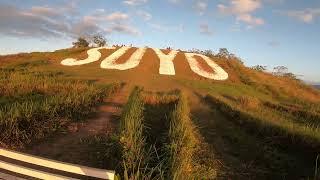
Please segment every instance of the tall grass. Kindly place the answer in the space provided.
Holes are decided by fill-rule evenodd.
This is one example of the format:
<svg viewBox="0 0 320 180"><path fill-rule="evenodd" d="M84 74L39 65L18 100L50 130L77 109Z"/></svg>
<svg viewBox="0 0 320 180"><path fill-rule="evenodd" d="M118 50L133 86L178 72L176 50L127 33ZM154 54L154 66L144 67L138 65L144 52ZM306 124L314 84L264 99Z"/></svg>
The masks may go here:
<svg viewBox="0 0 320 180"><path fill-rule="evenodd" d="M143 118L143 109L144 103L141 97L141 93L142 89L135 87L130 96L127 103L124 108L121 116L120 125L121 134L120 139L121 143L123 147L123 157L124 175L124 179L139 179L143 178L144 169L142 169L146 164L146 152L145 148L146 144L145 142L146 140L143 134L144 125Z"/></svg>
<svg viewBox="0 0 320 180"><path fill-rule="evenodd" d="M191 124L191 121L189 117L189 110L188 103L186 97L182 94L179 99L175 109L172 114L170 124L168 135L169 140L168 149L168 175L170 179L187 179L191 177L192 173L192 156L193 156L196 144L196 139L193 133L193 128Z"/></svg>
<svg viewBox="0 0 320 180"><path fill-rule="evenodd" d="M319 153L320 141L320 131L318 127L308 125L308 124L295 123L292 119L287 119L285 115L281 114L279 115L275 112L270 111L270 109L266 109L266 107L262 106L254 109L246 108L240 105L231 102L222 97L209 95L206 98L207 101L212 104L227 115L232 119L253 132L263 136L267 136L271 137L273 141L277 142L283 145L291 145L291 147L303 149L301 150L315 153Z"/></svg>
<svg viewBox="0 0 320 180"><path fill-rule="evenodd" d="M195 152L201 148L199 139L196 136L195 129L190 118L189 106L186 96L178 92L158 93L144 92L139 88L135 88L132 92L126 105L123 112L120 124L121 132L121 136L120 140L123 147L123 157L124 179L180 179L203 178L214 177L211 168L197 162L199 159Z"/></svg>
<svg viewBox="0 0 320 180"><path fill-rule="evenodd" d="M62 125L71 120L79 120L84 118L94 111L94 106L115 90L119 86L115 85L101 86L85 81L67 80L62 76L53 72L42 72L32 68L28 69L17 65L14 69L6 68L0 69L0 132L0 142L1 146L10 147L21 147L35 140L43 137L49 133L58 130Z"/></svg>
<svg viewBox="0 0 320 180"><path fill-rule="evenodd" d="M167 179L201 179L206 178L210 179L215 177L216 173L213 167L208 167L206 163L199 164L198 161L202 158L195 152L202 148L200 139L197 137L195 128L190 117L190 111L186 95L182 92L179 97L177 104L171 116L169 129L168 134L168 141L166 146L167 152Z"/></svg>

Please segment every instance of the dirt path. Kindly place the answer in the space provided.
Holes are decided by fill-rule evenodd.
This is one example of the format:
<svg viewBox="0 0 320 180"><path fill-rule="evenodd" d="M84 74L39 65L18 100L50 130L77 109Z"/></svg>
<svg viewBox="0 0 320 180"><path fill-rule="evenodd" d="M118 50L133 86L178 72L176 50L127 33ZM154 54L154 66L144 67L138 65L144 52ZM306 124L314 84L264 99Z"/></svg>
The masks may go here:
<svg viewBox="0 0 320 180"><path fill-rule="evenodd" d="M96 141L96 137L100 136L107 137L115 132L119 123L118 120L120 116L123 105L125 104L129 93L128 87L125 87L120 90L110 97L105 99L101 106L98 107L98 114L93 118L91 118L86 121L82 123L75 123L71 124L68 128L68 132L63 134L59 134L42 142L33 146L25 151L27 153L49 158L61 161L73 163L81 164L89 166L96 166L95 162L90 162L90 156L94 153L87 144L90 144L91 141ZM85 143L79 143L84 140L89 141ZM103 168L99 164L98 167Z"/></svg>

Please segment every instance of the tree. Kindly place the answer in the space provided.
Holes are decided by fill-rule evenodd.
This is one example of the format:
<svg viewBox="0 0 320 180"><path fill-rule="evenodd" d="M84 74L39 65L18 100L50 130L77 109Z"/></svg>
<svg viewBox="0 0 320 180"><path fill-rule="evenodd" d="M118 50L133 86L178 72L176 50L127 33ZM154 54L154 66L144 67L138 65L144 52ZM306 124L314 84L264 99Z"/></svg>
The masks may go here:
<svg viewBox="0 0 320 180"><path fill-rule="evenodd" d="M93 37L93 42L99 47L105 46L106 44L106 38L105 40L104 36L98 34L94 36Z"/></svg>
<svg viewBox="0 0 320 180"><path fill-rule="evenodd" d="M88 47L89 46L89 42L84 38L83 37L79 37L76 42L74 42L72 43L74 48L79 48Z"/></svg>
<svg viewBox="0 0 320 180"><path fill-rule="evenodd" d="M288 73L288 68L284 66L277 66L273 68L273 74L277 76L283 76Z"/></svg>
<svg viewBox="0 0 320 180"><path fill-rule="evenodd" d="M290 72L288 73L283 74L284 77L287 77L291 79L298 80L297 75L294 74Z"/></svg>
<svg viewBox="0 0 320 180"><path fill-rule="evenodd" d="M222 57L229 58L230 54L228 50L226 49L228 48L220 48L219 50L219 54L218 52L217 56Z"/></svg>
<svg viewBox="0 0 320 180"><path fill-rule="evenodd" d="M208 49L209 50L205 50L203 54L204 55L210 57L214 56L214 52L212 50Z"/></svg>
<svg viewBox="0 0 320 180"><path fill-rule="evenodd" d="M266 66L258 65L254 66L250 68L257 71L266 71Z"/></svg>

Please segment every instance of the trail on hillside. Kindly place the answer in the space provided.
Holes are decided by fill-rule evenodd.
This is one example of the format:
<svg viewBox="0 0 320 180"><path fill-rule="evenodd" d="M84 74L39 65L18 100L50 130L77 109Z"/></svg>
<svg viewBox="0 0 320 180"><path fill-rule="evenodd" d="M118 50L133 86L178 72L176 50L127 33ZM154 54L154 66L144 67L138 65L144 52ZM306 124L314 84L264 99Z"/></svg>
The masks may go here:
<svg viewBox="0 0 320 180"><path fill-rule="evenodd" d="M121 114L122 108L126 102L129 91L127 85L120 90L109 97L107 97L104 101L98 108L98 112L96 116L85 121L81 123L73 123L68 126L68 132L65 134L58 134L51 138L44 140L38 144L33 145L32 147L26 150L26 153L35 154L33 155L54 159L60 161L74 163L89 166L96 166L99 168L109 168L107 164L103 164L106 162L93 162L98 160L97 159L91 160L90 159L92 155L87 144L89 144L93 141L99 141L103 140L109 136L113 135L116 131L118 127L119 123L119 118ZM100 152L94 152L98 157ZM78 143L82 141L87 141L89 142ZM92 146L98 145L96 144L92 143Z"/></svg>

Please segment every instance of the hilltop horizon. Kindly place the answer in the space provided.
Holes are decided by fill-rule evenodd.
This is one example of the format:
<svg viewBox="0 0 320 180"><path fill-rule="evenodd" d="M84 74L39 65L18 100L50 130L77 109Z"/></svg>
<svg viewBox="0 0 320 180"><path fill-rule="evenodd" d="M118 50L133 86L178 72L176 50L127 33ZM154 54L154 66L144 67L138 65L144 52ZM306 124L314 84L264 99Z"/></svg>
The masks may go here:
<svg viewBox="0 0 320 180"><path fill-rule="evenodd" d="M290 71L301 76L306 81L320 81L318 54L319 31L320 2L315 0L304 2L297 0L290 1L286 0L228 0L224 1L192 0L167 0L163 1L145 0L113 0L106 2L99 1L81 2L77 0L33 1L19 1L2 0L0 4L0 37L2 41L0 45L0 54L37 51L45 51L70 47L70 43L78 37L99 33L105 36L110 44L132 44L139 47L147 46L158 47L172 47L184 49L211 49L217 52L219 48L225 48L241 57L248 66L261 65L273 67L282 65L288 67Z"/></svg>
<svg viewBox="0 0 320 180"><path fill-rule="evenodd" d="M58 50L54 52L37 52L4 56L0 56L0 130L0 150L13 150L66 163L97 168L108 169L112 176L131 179L142 179L146 177L153 179L185 179L189 178L198 179L310 179L319 177L317 164L320 144L319 128L320 122L320 91L300 81L283 67L279 67L277 73L265 73L263 67L246 67L239 58L225 51L213 54L209 51L179 51L169 48L164 49L120 46L110 47L87 47L88 43L80 38L72 48ZM22 165L39 171L38 167L28 165L36 162L28 161ZM19 169L8 169L24 174ZM38 177L36 173L32 173L27 176ZM10 160L0 157L1 162ZM2 166L5 170L10 167Z"/></svg>

